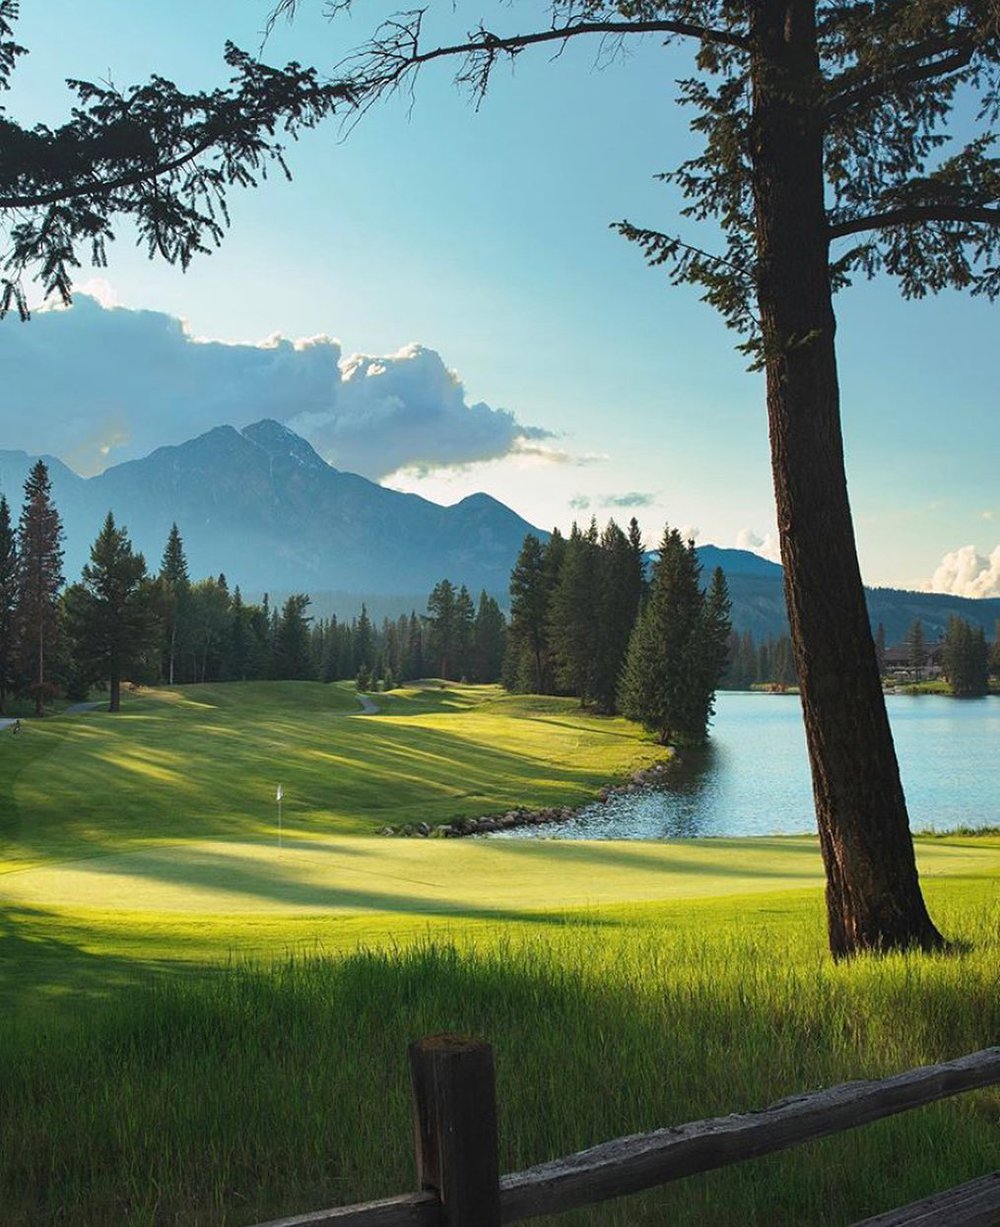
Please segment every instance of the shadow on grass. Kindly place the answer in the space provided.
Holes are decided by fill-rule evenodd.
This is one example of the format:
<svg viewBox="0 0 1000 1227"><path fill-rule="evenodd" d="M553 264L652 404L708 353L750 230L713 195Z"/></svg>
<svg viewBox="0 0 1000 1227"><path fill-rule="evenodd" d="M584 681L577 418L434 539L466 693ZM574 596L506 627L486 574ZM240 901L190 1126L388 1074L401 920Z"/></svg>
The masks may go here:
<svg viewBox="0 0 1000 1227"><path fill-rule="evenodd" d="M74 1003L72 1013L88 1000L100 1000L135 985L137 978L154 977L182 966L181 960L148 959L109 954L106 950L95 950L92 936L84 923L54 918L52 914L40 908L5 905L0 908L0 997L5 1003L4 1015L9 1018L40 1013L51 1022L57 1021L58 1012L48 1008L59 998L71 999Z"/></svg>
<svg viewBox="0 0 1000 1227"><path fill-rule="evenodd" d="M762 1107L779 1098L862 1076L879 1076L983 1046L1000 1022L1000 1009L985 964L951 976L947 964L919 964L870 984L868 970L819 969L807 943L775 949L767 939L718 948L711 940L667 949L659 960L627 939L609 955L599 934L549 954L514 944L485 954L442 946L231 970L194 982L160 979L89 1017L62 1046L36 1032L0 1049L5 1111L0 1122L0 1195L10 1227L105 1227L155 1222L251 1222L404 1191L412 1186L412 1108L404 1053L410 1039L446 1030L489 1038L496 1051L502 1170L510 1171L628 1133ZM841 1224L982 1173L995 1157L995 1121L966 1103L942 1105L789 1152L662 1188L646 1196L592 1210L571 1223L641 1226ZM603 975L590 970L594 958L605 962Z"/></svg>
<svg viewBox="0 0 1000 1227"><path fill-rule="evenodd" d="M143 880L175 886L183 890L201 890L223 897L229 896L258 904L284 904L296 909L356 911L465 918L528 921L544 924L562 924L560 917L549 911L498 907L485 900L482 904L451 898L303 880L301 865L283 865L276 848L272 862L227 851L214 851L198 845L178 845L167 851L148 849L117 857L94 858L83 862L79 872L96 877L123 874L139 883ZM369 875L381 882L393 881L437 890L448 896L456 887L450 881L434 881L389 874L375 867L369 871L352 866L346 872ZM208 913L227 909L199 902L190 910ZM328 844L321 847L325 856L337 858L337 848ZM331 872L328 868L318 866L317 875ZM95 904L100 898L100 890L94 892Z"/></svg>

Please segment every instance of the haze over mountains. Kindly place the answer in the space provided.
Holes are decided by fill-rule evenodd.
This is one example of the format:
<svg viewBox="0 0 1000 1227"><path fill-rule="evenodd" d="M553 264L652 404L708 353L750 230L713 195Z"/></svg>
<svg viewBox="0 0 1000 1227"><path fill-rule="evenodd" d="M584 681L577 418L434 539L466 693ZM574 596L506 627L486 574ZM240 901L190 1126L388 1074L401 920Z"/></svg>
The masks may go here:
<svg viewBox="0 0 1000 1227"><path fill-rule="evenodd" d="M450 508L386 488L360 476L331 468L303 438L273 420L263 420L241 430L223 425L178 446L159 448L144 458L117 465L90 479L81 478L56 458L45 456L66 534L64 571L68 579L76 579L109 508L156 570L172 522L179 524L193 579L223 572L247 594L310 592L318 612L356 613L362 597L379 598L377 615L421 607L433 585L445 576L477 593L482 588L505 600L510 571L526 532L548 536L487 494L473 494ZM782 633L786 628L780 566L749 552L706 545L698 549L706 573L722 565L731 587L734 626L759 636ZM1000 612L1000 601L880 589L868 592L873 623L883 621L890 642L900 639L916 616L922 618L932 640L954 612L991 632ZM17 515L25 477L35 458L23 452L0 451L0 487ZM653 538L663 526L645 524L647 534Z"/></svg>
<svg viewBox="0 0 1000 1227"><path fill-rule="evenodd" d="M345 591L388 593L428 591L444 574L459 577L472 589L506 589L511 563L531 525L485 493L471 496L452 507L443 507L416 496L392 491L355 474L338 471L325 463L306 441L275 421L265 420L241 430L223 425L179 446L159 448L145 458L117 465L87 480L48 456L55 500L66 530L66 575L77 575L109 508L153 567L158 564L172 521L179 525L192 576L224 573L246 591ZM19 504L24 477L33 459L20 452L0 452L0 485L13 505Z"/></svg>

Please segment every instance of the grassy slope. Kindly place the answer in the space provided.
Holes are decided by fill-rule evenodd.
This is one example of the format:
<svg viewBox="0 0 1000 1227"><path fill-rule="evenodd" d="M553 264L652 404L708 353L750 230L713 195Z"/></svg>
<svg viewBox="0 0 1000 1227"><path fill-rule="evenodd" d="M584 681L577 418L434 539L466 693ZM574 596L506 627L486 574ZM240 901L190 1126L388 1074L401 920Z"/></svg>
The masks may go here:
<svg viewBox="0 0 1000 1227"><path fill-rule="evenodd" d="M454 687L378 696L385 713L374 718L340 718L359 709L349 688L308 683L236 684L150 692L131 700L117 718L101 712L31 724L21 737L0 739L0 866L123 849L141 842L216 836L271 836L276 829L275 786L283 783L287 821L307 830L366 833L391 820L442 822L454 817L494 811L520 803L582 803L610 778L656 758L658 752L624 721L587 717L566 700L520 700L494 688Z"/></svg>
<svg viewBox="0 0 1000 1227"><path fill-rule="evenodd" d="M6 1223L71 1227L236 1224L407 1188L412 1178L404 1046L414 1035L448 1027L487 1035L497 1047L504 1168L512 1169L616 1134L763 1104L790 1092L959 1054L1000 1035L1000 838L936 838L918 844L931 911L966 947L949 959L896 958L833 968L824 954L821 873L812 839L590 845L491 841L384 841L365 834L389 819L444 818L527 802L584 800L600 783L656 753L623 724L585 718L568 703L511 699L461 688L396 694L381 717L337 719L357 706L348 689L288 686L196 688L132 700L125 716L52 721L1 742L0 989L4 997L0 1193ZM578 1224L843 1223L989 1169L1000 1099L991 1093L629 1202L563 1220ZM286 790L286 846L277 850L272 788L280 778ZM261 973L218 969L231 957L268 963ZM369 950L318 963L312 954Z"/></svg>

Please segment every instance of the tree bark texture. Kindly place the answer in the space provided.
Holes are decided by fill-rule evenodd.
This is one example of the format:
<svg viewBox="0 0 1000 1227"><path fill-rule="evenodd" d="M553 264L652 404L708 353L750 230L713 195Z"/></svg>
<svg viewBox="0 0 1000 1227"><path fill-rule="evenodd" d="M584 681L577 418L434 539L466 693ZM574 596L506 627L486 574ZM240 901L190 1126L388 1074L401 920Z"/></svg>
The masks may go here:
<svg viewBox="0 0 1000 1227"><path fill-rule="evenodd" d="M841 432L823 176L823 134L818 103L819 68L815 28L815 0L763 0L752 6L753 100L751 143L759 263L758 298L765 349L767 400L773 474L790 629L800 685L820 841L826 872L830 949L836 958L871 949L937 948L943 941L928 916L920 889L904 797L883 695L858 562L848 497Z"/></svg>

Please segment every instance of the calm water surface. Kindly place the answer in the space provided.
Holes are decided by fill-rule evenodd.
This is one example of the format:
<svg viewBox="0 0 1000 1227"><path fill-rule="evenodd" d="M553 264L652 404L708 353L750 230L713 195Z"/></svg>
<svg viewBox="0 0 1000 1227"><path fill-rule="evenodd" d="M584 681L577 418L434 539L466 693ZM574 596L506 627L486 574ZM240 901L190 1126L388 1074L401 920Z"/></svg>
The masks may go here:
<svg viewBox="0 0 1000 1227"><path fill-rule="evenodd" d="M815 831L803 722L797 696L720 692L709 746L705 750L683 752L683 762L672 771L670 785L661 792L634 794L591 806L564 823L515 830L492 837L605 839L791 834ZM1000 826L1000 697L959 701L943 696L886 696L913 829L943 829L958 826Z"/></svg>

